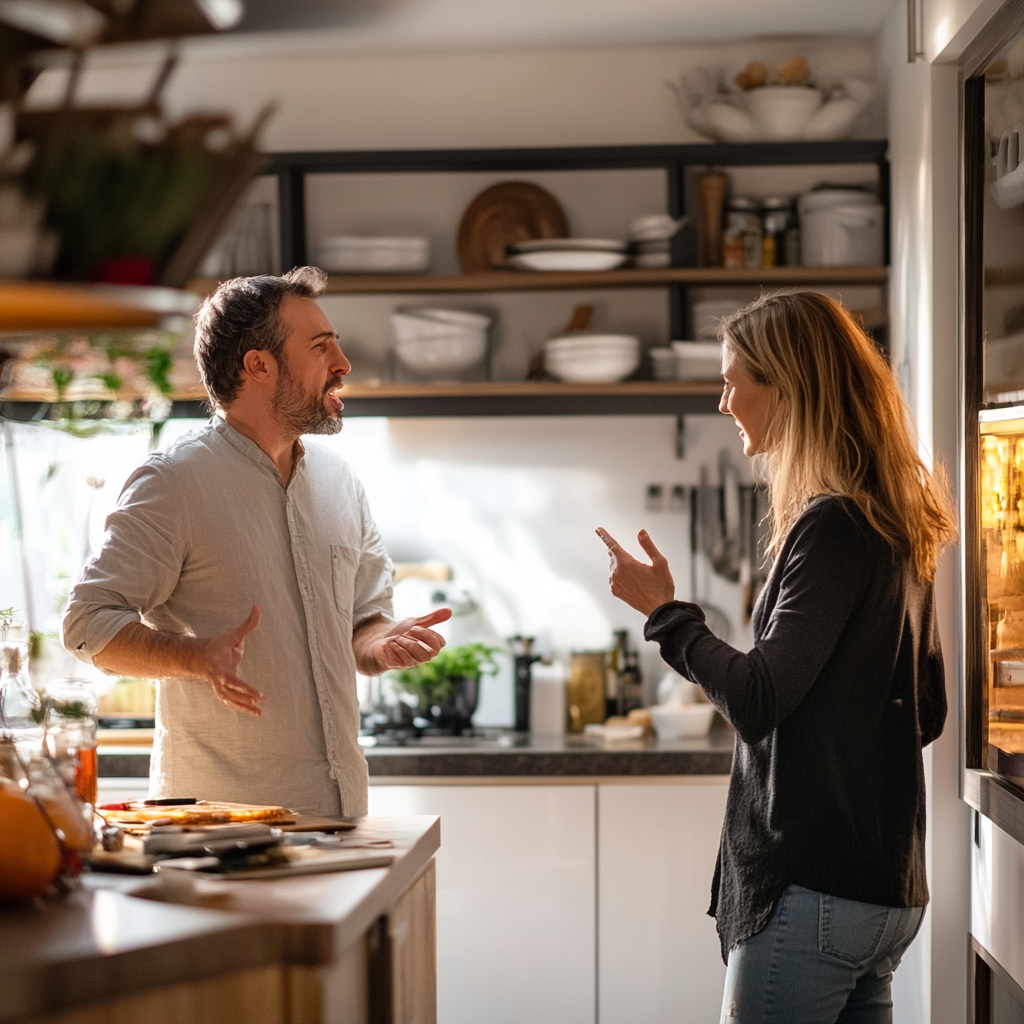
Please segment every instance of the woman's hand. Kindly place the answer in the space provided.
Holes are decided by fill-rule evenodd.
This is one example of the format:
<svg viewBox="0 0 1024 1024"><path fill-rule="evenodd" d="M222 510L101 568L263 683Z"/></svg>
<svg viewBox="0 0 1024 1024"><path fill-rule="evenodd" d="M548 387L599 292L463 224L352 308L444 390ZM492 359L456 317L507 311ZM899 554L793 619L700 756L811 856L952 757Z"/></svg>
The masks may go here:
<svg viewBox="0 0 1024 1024"><path fill-rule="evenodd" d="M649 565L637 560L630 554L601 527L595 531L606 545L610 555L610 586L612 594L646 616L662 605L673 600L675 596L674 582L666 559L656 547L645 530L639 531L638 541L653 563Z"/></svg>

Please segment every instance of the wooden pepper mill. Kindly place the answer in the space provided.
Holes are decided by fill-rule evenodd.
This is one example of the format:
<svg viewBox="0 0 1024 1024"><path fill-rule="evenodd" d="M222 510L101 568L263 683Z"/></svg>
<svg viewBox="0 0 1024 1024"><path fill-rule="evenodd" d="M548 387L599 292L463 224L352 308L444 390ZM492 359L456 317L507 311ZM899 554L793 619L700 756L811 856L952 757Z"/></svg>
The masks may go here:
<svg viewBox="0 0 1024 1024"><path fill-rule="evenodd" d="M723 266L723 236L724 208L728 182L727 176L720 172L709 172L698 176L697 183L700 201L700 224L701 228L700 253L702 266Z"/></svg>

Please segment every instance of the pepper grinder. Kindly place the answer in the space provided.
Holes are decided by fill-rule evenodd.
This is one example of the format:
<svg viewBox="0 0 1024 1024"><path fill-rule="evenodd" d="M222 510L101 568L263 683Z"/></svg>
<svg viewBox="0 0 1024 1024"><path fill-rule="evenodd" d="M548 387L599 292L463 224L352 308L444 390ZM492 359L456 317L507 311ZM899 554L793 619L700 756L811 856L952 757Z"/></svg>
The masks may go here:
<svg viewBox="0 0 1024 1024"><path fill-rule="evenodd" d="M530 732L531 676L533 663L541 659L530 651L535 638L516 635L509 639L514 661L515 732Z"/></svg>

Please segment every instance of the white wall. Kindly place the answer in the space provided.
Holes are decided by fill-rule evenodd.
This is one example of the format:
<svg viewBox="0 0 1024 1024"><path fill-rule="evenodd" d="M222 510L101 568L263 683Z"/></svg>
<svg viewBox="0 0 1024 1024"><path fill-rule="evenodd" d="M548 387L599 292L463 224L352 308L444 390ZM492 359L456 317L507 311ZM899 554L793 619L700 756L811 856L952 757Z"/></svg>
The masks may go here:
<svg viewBox="0 0 1024 1024"><path fill-rule="evenodd" d="M955 474L958 463L958 274L957 83L955 67L906 63L906 5L900 0L891 8L879 44L879 64L886 68L893 208L891 306L893 351L910 405L918 421L923 448ZM947 552L937 580L939 620L946 666L950 715L944 735L926 752L929 793L929 872L932 900L924 930L895 978L894 996L900 1021L961 1022L966 1014L967 935L969 926L970 814L959 796L959 696L962 673L961 633L957 613L957 550Z"/></svg>
<svg viewBox="0 0 1024 1024"><path fill-rule="evenodd" d="M365 54L318 52L253 54L251 46L243 56L188 51L169 87L167 99L172 110L228 108L247 121L269 100L279 104L264 138L268 150L541 146L654 143L700 140L682 123L666 81L697 65L717 65L734 75L755 57L772 66L797 51L806 55L816 76L826 84L851 75L873 75L873 49L869 40L800 38L717 44ZM93 57L81 87L81 98L143 96L151 81L155 55L144 60L114 53ZM33 93L39 100L59 94L59 75L50 83L41 79ZM877 118L860 123L862 134L877 138L884 124Z"/></svg>

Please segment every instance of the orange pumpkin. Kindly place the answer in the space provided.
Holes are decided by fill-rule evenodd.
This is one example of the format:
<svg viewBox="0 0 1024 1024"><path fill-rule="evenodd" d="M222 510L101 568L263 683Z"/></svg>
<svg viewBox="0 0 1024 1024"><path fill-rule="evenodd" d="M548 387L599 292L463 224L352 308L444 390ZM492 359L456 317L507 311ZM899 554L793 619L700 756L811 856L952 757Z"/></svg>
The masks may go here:
<svg viewBox="0 0 1024 1024"><path fill-rule="evenodd" d="M10 780L0 778L0 902L11 902L28 899L43 893L55 880L61 864L60 844L35 801Z"/></svg>

